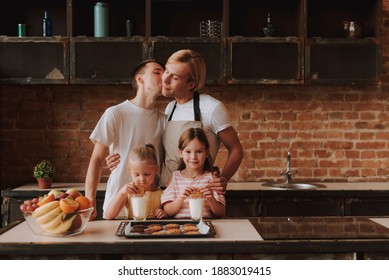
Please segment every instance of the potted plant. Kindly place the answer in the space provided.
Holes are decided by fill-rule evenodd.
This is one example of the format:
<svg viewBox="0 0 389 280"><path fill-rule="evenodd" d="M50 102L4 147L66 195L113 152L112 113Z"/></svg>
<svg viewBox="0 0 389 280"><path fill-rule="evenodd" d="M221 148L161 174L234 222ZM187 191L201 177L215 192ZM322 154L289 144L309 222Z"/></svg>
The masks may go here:
<svg viewBox="0 0 389 280"><path fill-rule="evenodd" d="M43 160L35 166L34 169L33 175L37 180L39 188L46 189L51 187L52 180L55 173L55 168L52 163L46 160Z"/></svg>

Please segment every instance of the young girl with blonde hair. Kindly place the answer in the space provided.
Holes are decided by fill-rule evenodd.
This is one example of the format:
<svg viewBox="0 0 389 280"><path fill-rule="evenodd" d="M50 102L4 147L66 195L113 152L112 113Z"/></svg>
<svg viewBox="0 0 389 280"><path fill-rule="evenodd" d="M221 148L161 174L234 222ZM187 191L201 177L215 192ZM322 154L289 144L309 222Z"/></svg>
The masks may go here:
<svg viewBox="0 0 389 280"><path fill-rule="evenodd" d="M131 196L135 194L143 194L148 196L147 214L147 218L151 219L155 218L160 219L167 217L166 213L161 206L161 196L163 191L158 187L155 186L156 179L159 169L155 150L154 146L150 144L146 144L146 145L132 149L128 158L128 166L133 182L125 184L119 191L109 204L105 214L105 218L110 219L114 219L121 211L124 206L126 207L127 218L133 218L131 203Z"/></svg>

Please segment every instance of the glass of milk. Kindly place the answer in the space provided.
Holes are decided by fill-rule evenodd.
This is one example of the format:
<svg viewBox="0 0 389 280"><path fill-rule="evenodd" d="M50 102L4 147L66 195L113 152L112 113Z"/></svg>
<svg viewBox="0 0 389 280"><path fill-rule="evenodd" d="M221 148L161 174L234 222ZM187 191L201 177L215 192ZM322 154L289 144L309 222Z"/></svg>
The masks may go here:
<svg viewBox="0 0 389 280"><path fill-rule="evenodd" d="M204 198L189 198L189 205L190 209L191 219L196 221L200 221L202 220L204 204Z"/></svg>
<svg viewBox="0 0 389 280"><path fill-rule="evenodd" d="M147 216L147 212L148 196L142 196L132 195L131 198L131 204L132 208L133 218L135 221L142 221L146 220Z"/></svg>

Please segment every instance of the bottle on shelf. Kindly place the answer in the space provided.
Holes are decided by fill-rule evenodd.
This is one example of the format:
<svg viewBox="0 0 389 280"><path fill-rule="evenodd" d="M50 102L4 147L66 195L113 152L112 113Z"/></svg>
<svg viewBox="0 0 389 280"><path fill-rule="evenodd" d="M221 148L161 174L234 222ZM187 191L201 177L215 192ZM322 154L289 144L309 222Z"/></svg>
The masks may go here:
<svg viewBox="0 0 389 280"><path fill-rule="evenodd" d="M44 14L42 29L42 36L45 37L52 36L52 23L51 19L50 19L47 11L45 11Z"/></svg>
<svg viewBox="0 0 389 280"><path fill-rule="evenodd" d="M97 2L94 7L94 36L97 37L106 37L110 35L108 35L109 27L109 14L108 9L109 7L107 3L101 2Z"/></svg>
<svg viewBox="0 0 389 280"><path fill-rule="evenodd" d="M262 28L264 36L267 37L269 37L274 36L276 29L272 22L271 17L270 11L267 15L267 21L266 25Z"/></svg>

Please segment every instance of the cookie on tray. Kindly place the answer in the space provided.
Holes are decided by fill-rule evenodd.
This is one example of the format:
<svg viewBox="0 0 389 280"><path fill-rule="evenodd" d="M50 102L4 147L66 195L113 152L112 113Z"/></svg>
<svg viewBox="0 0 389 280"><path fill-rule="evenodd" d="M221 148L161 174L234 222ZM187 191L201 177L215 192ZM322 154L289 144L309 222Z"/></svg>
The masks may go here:
<svg viewBox="0 0 389 280"><path fill-rule="evenodd" d="M164 231L157 231L150 234L154 235L166 235L166 232Z"/></svg>
<svg viewBox="0 0 389 280"><path fill-rule="evenodd" d="M184 232L184 234L191 235L196 235L201 233L197 230L198 231L192 231Z"/></svg>
<svg viewBox="0 0 389 280"><path fill-rule="evenodd" d="M165 227L166 230L171 229L179 229L180 227L180 225L175 223L168 223L170 224L166 224Z"/></svg>
<svg viewBox="0 0 389 280"><path fill-rule="evenodd" d="M166 232L168 235L177 234L182 234L181 230L176 228L174 228L166 230Z"/></svg>
<svg viewBox="0 0 389 280"><path fill-rule="evenodd" d="M144 232L148 234L153 234L151 233L157 232L163 230L162 226L158 224L151 224L153 225L149 225L145 230L144 228Z"/></svg>
<svg viewBox="0 0 389 280"><path fill-rule="evenodd" d="M132 227L131 232L132 233L144 233L145 231L145 229L140 227Z"/></svg>
<svg viewBox="0 0 389 280"><path fill-rule="evenodd" d="M193 225L189 226L183 226L183 231L186 232L194 231L198 231L198 227Z"/></svg>

